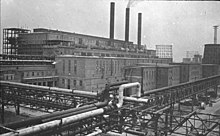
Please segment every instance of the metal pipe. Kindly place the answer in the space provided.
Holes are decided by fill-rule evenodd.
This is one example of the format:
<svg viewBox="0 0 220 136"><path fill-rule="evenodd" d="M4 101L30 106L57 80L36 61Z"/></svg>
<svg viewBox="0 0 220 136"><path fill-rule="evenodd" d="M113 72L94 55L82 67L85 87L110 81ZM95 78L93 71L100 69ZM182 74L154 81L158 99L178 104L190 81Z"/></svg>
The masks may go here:
<svg viewBox="0 0 220 136"><path fill-rule="evenodd" d="M49 89L52 91L62 92L66 92L74 94L78 95L76 94L83 95L96 96L99 94L96 92L91 92L79 90L66 89L64 88L50 87Z"/></svg>
<svg viewBox="0 0 220 136"><path fill-rule="evenodd" d="M71 93L77 95L93 96L97 96L99 94L96 92L91 92L79 90L75 90L62 88L52 87L43 86L35 85L20 83L14 82L4 81L0 81L1 86L2 85L6 85L8 86L10 85L23 88L24 86L24 88L28 88L44 91L51 91L62 92L60 93L64 92Z"/></svg>
<svg viewBox="0 0 220 136"><path fill-rule="evenodd" d="M63 117L65 117L78 114L84 112L91 110L92 110L106 106L108 103L108 101L106 100L103 102L99 102L97 103L84 106L78 108L70 109L63 111L56 112L49 114L44 115L32 118L22 121L19 121L7 124L5 126L9 128L16 129L32 125L35 125L40 123L44 123L52 120L59 119Z"/></svg>
<svg viewBox="0 0 220 136"><path fill-rule="evenodd" d="M53 129L57 127L70 124L75 122L78 121L94 116L99 115L103 113L104 113L105 109L104 108L100 108L95 110L94 110L83 113L68 117L63 118L59 120L56 120L41 124L26 128L19 130L17 130L17 133L11 132L1 135L4 136L19 136L17 135L21 136L35 134L39 132L44 131L51 129Z"/></svg>
<svg viewBox="0 0 220 136"><path fill-rule="evenodd" d="M110 87L122 85L123 84L127 84L129 82L127 81L123 81L119 82L110 84Z"/></svg>
<svg viewBox="0 0 220 136"><path fill-rule="evenodd" d="M124 132L131 134L137 135L140 136L145 136L146 134L146 133L134 130L130 129L125 129Z"/></svg>
<svg viewBox="0 0 220 136"><path fill-rule="evenodd" d="M102 133L102 130L98 129L98 130L90 134L86 135L87 136L95 136Z"/></svg>
<svg viewBox="0 0 220 136"><path fill-rule="evenodd" d="M127 101L132 102L145 103L149 103L149 100L147 99L140 98L130 97L126 97L125 95L124 100Z"/></svg>
<svg viewBox="0 0 220 136"><path fill-rule="evenodd" d="M50 121L59 119L64 118L70 116L77 115L75 114L80 114L84 112L86 112L97 109L96 107L90 107L92 108L88 108L73 112L72 114L71 112L64 114L60 114L60 115L47 118L42 119L42 123L49 122Z"/></svg>
<svg viewBox="0 0 220 136"><path fill-rule="evenodd" d="M161 88L151 90L144 92L143 96L145 96L156 93L163 92L165 92L163 91L168 89L171 90L174 88L175 89L177 87L179 87L191 84L192 83L199 83L203 81L206 81L212 79L220 78L220 75L216 75L214 76L213 76L205 78L200 79L195 81L191 81L184 83L182 83L177 85L169 86Z"/></svg>
<svg viewBox="0 0 220 136"><path fill-rule="evenodd" d="M97 96L98 94L98 92L91 92L78 90L72 90L72 93L75 94L80 94L93 96Z"/></svg>
<svg viewBox="0 0 220 136"><path fill-rule="evenodd" d="M116 104L118 108L122 107L123 103L124 95L124 89L133 87L137 86L137 92L136 93L137 97L141 97L141 87L140 83L136 82L132 83L130 83L121 85L119 88L119 94L118 103Z"/></svg>

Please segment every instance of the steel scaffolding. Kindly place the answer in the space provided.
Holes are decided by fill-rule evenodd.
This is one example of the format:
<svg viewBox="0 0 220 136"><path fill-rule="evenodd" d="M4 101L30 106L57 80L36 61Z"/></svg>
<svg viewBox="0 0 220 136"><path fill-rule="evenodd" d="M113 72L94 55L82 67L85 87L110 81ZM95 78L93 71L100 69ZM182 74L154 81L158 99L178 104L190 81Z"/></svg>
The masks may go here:
<svg viewBox="0 0 220 136"><path fill-rule="evenodd" d="M24 33L29 33L30 31L30 30L19 28L5 28L7 29L3 29L3 54L17 54L18 44L18 40L19 40L18 38L19 34Z"/></svg>

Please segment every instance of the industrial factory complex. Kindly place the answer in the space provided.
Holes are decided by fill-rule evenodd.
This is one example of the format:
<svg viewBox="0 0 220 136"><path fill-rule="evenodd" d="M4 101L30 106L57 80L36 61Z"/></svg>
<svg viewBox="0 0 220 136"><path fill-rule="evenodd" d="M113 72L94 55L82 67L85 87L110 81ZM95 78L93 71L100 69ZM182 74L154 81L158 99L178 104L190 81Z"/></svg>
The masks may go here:
<svg viewBox="0 0 220 136"><path fill-rule="evenodd" d="M156 45L156 50L146 48L141 42L142 14L138 13L137 40L137 44L129 40L129 19L130 9L126 7L125 22L125 40L119 40L114 38L114 21L115 3L110 3L110 32L109 37L96 36L43 28L36 28L32 30L17 28L3 28L3 52L0 56L1 112L2 125L0 127L0 135L6 136L13 135L84 135L94 135L111 131L118 133L125 132L138 135L147 135L147 132L151 130L155 136L160 136L174 133L179 134L176 130L188 121L192 121L191 117L197 115L192 106L192 112L186 118L173 122L175 105L188 98L195 99L199 98L201 92L201 99L209 94L215 93L214 97L217 97L217 89L220 84L220 44L217 44L217 30L218 26L214 26L214 44L205 44L202 61L183 63L173 62L172 49L172 45ZM19 107L27 107L39 110L44 110L48 112L51 107L55 111L59 111L37 118L30 119L25 122L10 123L4 122L4 105L14 105L18 115L19 113ZM220 124L212 120L207 120L207 122L216 124L197 129L196 123L188 126L192 131L196 130L199 135L202 129L203 134L210 132L215 132L220 135ZM159 127L155 126L155 122L159 123L164 124ZM206 104L208 104L208 98L206 98ZM45 128L40 127L40 125L45 126ZM35 127L31 131L31 126ZM213 89L214 91L208 92Z"/></svg>
<svg viewBox="0 0 220 136"><path fill-rule="evenodd" d="M77 89L88 91L96 91L103 90L107 83L114 83L125 80L129 80L131 82L138 81L143 84L143 90L148 91L144 88L154 89L162 87L175 85L181 83L197 80L206 77L216 75L220 72L220 55L219 57L220 48L220 44L209 44L205 45L205 49L203 63L174 63L172 60L172 55L159 57L159 55L156 55L156 50L147 50L141 45L136 44L120 40L111 40L107 38L79 34L40 28L34 29L33 31L16 28L5 28L3 35L4 37L3 52L1 56L1 80L7 80L31 84L38 85ZM153 80L149 85L147 79Z"/></svg>

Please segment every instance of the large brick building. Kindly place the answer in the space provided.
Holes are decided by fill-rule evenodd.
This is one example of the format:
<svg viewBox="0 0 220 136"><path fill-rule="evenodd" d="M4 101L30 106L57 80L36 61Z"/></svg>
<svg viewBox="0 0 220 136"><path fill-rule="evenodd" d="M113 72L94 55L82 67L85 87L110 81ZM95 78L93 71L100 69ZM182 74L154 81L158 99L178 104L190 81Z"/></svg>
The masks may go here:
<svg viewBox="0 0 220 136"><path fill-rule="evenodd" d="M18 54L44 55L52 55L52 56L69 54L70 55L94 56L119 57L123 57L140 58L138 57L145 58L156 58L156 50L139 50L137 49L138 45L133 44L133 42L126 42L122 40L119 40L115 39L109 44L110 41L109 38L100 37L96 36L73 33L55 30L40 28L36 28L38 29L34 29L32 33L23 33L19 34L19 38L18 43L19 43L18 50Z"/></svg>
<svg viewBox="0 0 220 136"><path fill-rule="evenodd" d="M169 63L172 65L176 65L180 66L180 83L186 83L184 82L194 81L202 78L202 68L201 64L197 63Z"/></svg>
<svg viewBox="0 0 220 136"><path fill-rule="evenodd" d="M126 67L124 72L125 76L124 74L126 80L130 82L137 82L141 83L142 88L142 92L143 92L157 88L156 87L156 67L154 66L129 66L131 67Z"/></svg>
<svg viewBox="0 0 220 136"><path fill-rule="evenodd" d="M132 66L133 66L139 63L164 63L168 64L170 61L165 59L141 58L135 58L113 57L108 57L86 56L64 55L61 55L56 58L56 65L57 73L59 77L59 81L58 85L59 87L68 88L75 88L88 91L98 91L104 89L104 88L107 83L116 83L116 82L124 80L124 71L125 67Z"/></svg>
<svg viewBox="0 0 220 136"><path fill-rule="evenodd" d="M56 70L53 64L52 65L52 61L46 60L0 60L0 80L3 80L15 82L19 82L37 85L50 86L57 86L58 77L56 73Z"/></svg>
<svg viewBox="0 0 220 136"><path fill-rule="evenodd" d="M141 45L138 46L132 42L126 42L122 40L112 39L95 36L73 33L55 30L46 29L42 28L38 28L33 30L33 32L25 33L19 33L17 37L17 54L22 55L26 55L33 56L31 55L46 56L54 56L56 59L54 63L56 67L50 69L48 64L47 69L39 66L35 69L31 65L32 69L25 67L26 71L24 70L22 73L21 82L40 85L56 86L58 87L79 89L89 91L98 91L104 89L106 83L112 83L120 81L124 79L123 72L124 67L134 65L138 63L165 63L167 64L172 62L172 59L160 58L156 57L156 50L147 50L142 48ZM49 73L46 71L56 71L51 74L42 74L45 73Z"/></svg>

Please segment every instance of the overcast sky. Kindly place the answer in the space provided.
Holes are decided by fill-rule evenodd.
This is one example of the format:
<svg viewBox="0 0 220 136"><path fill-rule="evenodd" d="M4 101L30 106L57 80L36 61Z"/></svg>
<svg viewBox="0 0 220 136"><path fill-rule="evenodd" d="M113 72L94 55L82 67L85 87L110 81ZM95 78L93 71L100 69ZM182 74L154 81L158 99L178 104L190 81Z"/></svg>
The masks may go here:
<svg viewBox="0 0 220 136"><path fill-rule="evenodd" d="M138 13L142 12L142 44L146 44L147 48L154 49L157 44L173 44L173 56L175 61L181 61L183 57L186 57L186 51L199 51L202 55L203 53L204 44L209 43L213 43L213 25L220 25L220 2L202 2L197 1L191 2L182 1L178 2L158 1L149 1L137 0L131 4L130 15L130 40L137 44L137 23ZM109 28L110 2L115 1L115 38L118 39L124 40L125 12L128 2L128 0L1 0L1 28L12 27L19 27L32 29L39 27L55 29L104 37L109 37ZM220 40L220 33L218 29L218 44Z"/></svg>

